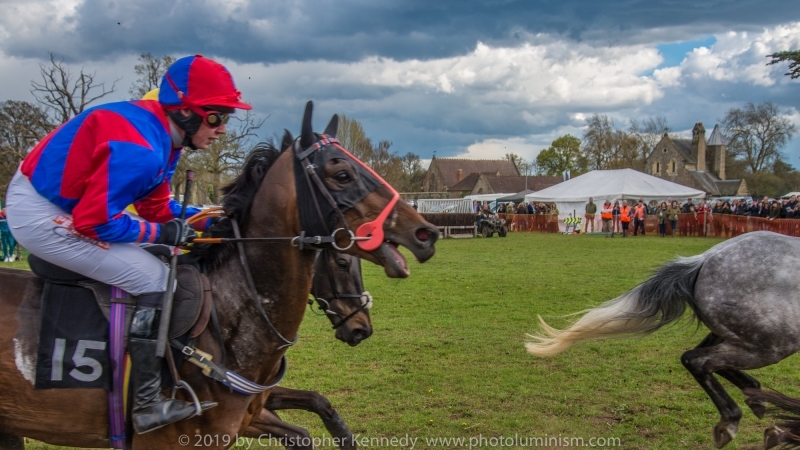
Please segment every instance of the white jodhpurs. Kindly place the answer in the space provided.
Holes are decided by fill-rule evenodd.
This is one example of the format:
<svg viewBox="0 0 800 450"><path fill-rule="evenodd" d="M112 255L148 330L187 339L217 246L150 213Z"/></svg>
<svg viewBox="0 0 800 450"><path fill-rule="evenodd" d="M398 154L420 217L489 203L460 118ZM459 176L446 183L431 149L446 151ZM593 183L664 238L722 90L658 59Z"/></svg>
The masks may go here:
<svg viewBox="0 0 800 450"><path fill-rule="evenodd" d="M133 295L151 292L165 292L169 271L167 266L135 243L109 243L95 240L79 234L74 228L71 215L39 194L21 172L17 171L8 188L6 202L8 224L12 234L23 248L42 259L85 276L120 288Z"/></svg>

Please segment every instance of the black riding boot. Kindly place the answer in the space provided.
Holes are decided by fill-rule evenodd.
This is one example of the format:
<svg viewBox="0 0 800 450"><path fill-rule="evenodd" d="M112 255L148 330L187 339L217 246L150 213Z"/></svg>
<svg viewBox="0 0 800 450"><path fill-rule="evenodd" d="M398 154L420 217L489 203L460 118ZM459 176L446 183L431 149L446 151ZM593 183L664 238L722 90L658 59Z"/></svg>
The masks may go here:
<svg viewBox="0 0 800 450"><path fill-rule="evenodd" d="M161 311L153 305L160 303L164 293L152 293L139 296L130 331L129 350L132 364L131 375L134 392L132 415L133 427L137 433L143 434L175 422L193 417L196 413L195 404L181 400L167 398L161 394L161 382L162 358L156 358L157 336ZM202 406L203 410L217 405L212 402L203 402Z"/></svg>

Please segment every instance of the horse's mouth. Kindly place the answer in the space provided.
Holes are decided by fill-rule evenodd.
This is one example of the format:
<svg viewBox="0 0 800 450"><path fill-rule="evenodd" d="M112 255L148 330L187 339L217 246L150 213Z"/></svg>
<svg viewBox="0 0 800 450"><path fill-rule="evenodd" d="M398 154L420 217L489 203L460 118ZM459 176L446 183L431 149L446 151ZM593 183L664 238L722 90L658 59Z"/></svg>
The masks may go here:
<svg viewBox="0 0 800 450"><path fill-rule="evenodd" d="M410 272L406 260L398 249L398 244L387 240L388 241L383 242L379 248L372 252L384 268L386 275L391 278L405 278L409 276Z"/></svg>

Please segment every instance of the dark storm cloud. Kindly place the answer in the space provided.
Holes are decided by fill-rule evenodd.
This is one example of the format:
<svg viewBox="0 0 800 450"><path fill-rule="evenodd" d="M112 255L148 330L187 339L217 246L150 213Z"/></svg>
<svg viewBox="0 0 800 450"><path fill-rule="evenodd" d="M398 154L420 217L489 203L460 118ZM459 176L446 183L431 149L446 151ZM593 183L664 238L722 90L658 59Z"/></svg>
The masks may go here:
<svg viewBox="0 0 800 450"><path fill-rule="evenodd" d="M679 0L658 2L652 0L466 1L391 0L387 1L347 0L332 1L312 0L289 2L246 1L221 3L208 1L184 0L169 2L150 0L115 2L104 0L85 0L66 24L74 24L72 31L62 36L57 26L43 32L8 37L3 47L8 55L41 57L42 48L54 50L70 59L100 59L111 54L149 51L155 54L182 54L196 52L223 56L242 62L281 62L291 60L322 60L353 61L376 55L402 60L439 58L463 54L473 49L478 41L497 46L512 46L537 33L548 33L583 41L596 41L601 45L655 39L670 41L670 28L681 27L683 33L696 36L723 30L761 27L800 18L800 3L781 0L728 0L706 1ZM675 35L673 40L684 40L685 36Z"/></svg>

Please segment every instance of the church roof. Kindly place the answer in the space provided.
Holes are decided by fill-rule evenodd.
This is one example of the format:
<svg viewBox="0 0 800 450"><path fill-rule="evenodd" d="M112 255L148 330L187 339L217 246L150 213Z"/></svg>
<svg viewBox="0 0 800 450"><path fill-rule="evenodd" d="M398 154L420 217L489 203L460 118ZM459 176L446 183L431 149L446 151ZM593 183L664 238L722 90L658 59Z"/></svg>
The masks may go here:
<svg viewBox="0 0 800 450"><path fill-rule="evenodd" d="M734 196L738 194L738 191L741 184L741 179L735 179L733 180L719 180L715 182L721 195L724 196Z"/></svg>
<svg viewBox="0 0 800 450"><path fill-rule="evenodd" d="M686 162L696 164L696 159L692 155L692 140L688 139L670 139L675 145L679 152L682 156Z"/></svg>
<svg viewBox="0 0 800 450"><path fill-rule="evenodd" d="M698 182L702 190L706 191L710 195L718 196L722 195L717 185L718 179L709 172L707 171L688 170L687 172Z"/></svg>

